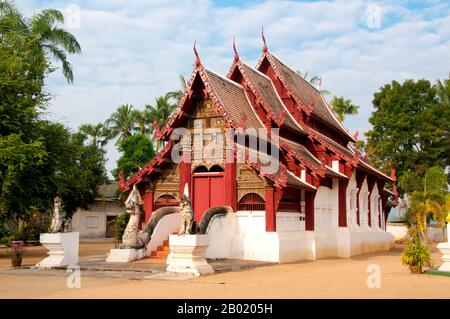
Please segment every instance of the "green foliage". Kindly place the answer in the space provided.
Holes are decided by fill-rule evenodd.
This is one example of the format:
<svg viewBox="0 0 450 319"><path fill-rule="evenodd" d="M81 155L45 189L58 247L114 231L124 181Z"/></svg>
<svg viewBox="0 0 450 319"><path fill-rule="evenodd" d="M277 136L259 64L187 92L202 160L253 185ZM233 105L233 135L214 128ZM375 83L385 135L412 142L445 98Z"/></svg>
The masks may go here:
<svg viewBox="0 0 450 319"><path fill-rule="evenodd" d="M130 216L128 213L120 213L113 222L113 227L112 227L116 241L121 242L123 234L128 223Z"/></svg>
<svg viewBox="0 0 450 319"><path fill-rule="evenodd" d="M121 157L117 160L117 168L111 172L116 178L122 169L126 177L130 176L139 170L138 164L141 168L151 159L155 156L155 153L152 142L148 136L138 133L137 133L121 141L118 148L121 153Z"/></svg>
<svg viewBox="0 0 450 319"><path fill-rule="evenodd" d="M105 123L106 127L109 129L111 138L119 137L116 143L118 145L124 140L132 135L133 130L135 122L135 114L132 105L125 104L118 107L118 108L110 117Z"/></svg>
<svg viewBox="0 0 450 319"><path fill-rule="evenodd" d="M172 97L171 93L169 93L156 99L156 103L155 106L149 105L145 106L148 116L150 124L156 123L159 127L163 127L166 123L170 115L176 107L176 104L172 103ZM158 151L162 146L162 141L158 140L156 144ZM150 130L153 132L153 125Z"/></svg>
<svg viewBox="0 0 450 319"><path fill-rule="evenodd" d="M439 167L432 167L427 170L424 177L420 178L417 174L409 171L404 174L400 179L400 184L411 196L410 204L407 211L407 222L410 238L420 238L422 241L427 242L426 229L427 220L431 218L439 223L443 229L445 225L445 219L449 211L449 199L447 185L446 175L443 169Z"/></svg>
<svg viewBox="0 0 450 319"><path fill-rule="evenodd" d="M403 189L405 193L414 193L412 192L423 190L423 181L415 172L407 171L399 178L398 184L402 190Z"/></svg>
<svg viewBox="0 0 450 319"><path fill-rule="evenodd" d="M421 267L427 264L431 259L431 254L430 250L422 241L418 240L410 240L405 246L404 250L401 255L401 260L403 264L414 267Z"/></svg>
<svg viewBox="0 0 450 319"><path fill-rule="evenodd" d="M434 166L445 167L450 165L450 145L449 141L450 115L450 108L440 101L436 87L426 80L407 80L402 84L395 81L386 85L374 94L373 104L375 109L369 120L373 128L365 134L368 138L368 151L370 160L377 166L387 171L391 168L396 168L397 176L402 176L406 171L416 172L419 176L423 176L428 168ZM400 188L402 194L406 189Z"/></svg>
<svg viewBox="0 0 450 319"><path fill-rule="evenodd" d="M70 64L66 58L66 53L81 53L80 47L74 36L57 26L65 21L62 13L53 9L42 10L29 19L24 18L11 2L0 1L0 226L0 237L3 241L36 239L38 234L45 225L36 224L36 215L42 214L52 207L54 196L62 196L65 212L70 217L77 208L86 206L94 200L98 186L106 180L105 166L105 153L95 145L84 145L85 136L79 133L73 134L63 125L42 120L41 115L51 97L44 89L44 80L54 70L50 63L50 57L56 58L62 65L63 73L69 83L73 81L73 74Z"/></svg>
<svg viewBox="0 0 450 319"><path fill-rule="evenodd" d="M81 53L81 48L75 37L70 33L59 27L59 24L64 24L64 15L59 11L55 9L45 9L37 13L29 19L24 18L11 2L7 1L0 1L0 29L2 34L11 32L27 38L26 42L33 43L33 48L29 53L38 55L40 59L47 60L47 58L43 59L44 55L49 56L61 63L63 75L64 75L69 84L73 82L73 73L71 65L67 59L66 53L75 54Z"/></svg>
<svg viewBox="0 0 450 319"><path fill-rule="evenodd" d="M111 137L111 133L106 126L102 123L97 123L96 125L90 124L84 124L79 127L79 133L83 135L86 138L90 138L91 145L99 146L102 147L106 145L110 138Z"/></svg>
<svg viewBox="0 0 450 319"><path fill-rule="evenodd" d="M179 75L180 89L176 91L172 91L166 94L171 98L172 98L178 103L181 99L186 89L188 84L184 76L183 75Z"/></svg>
<svg viewBox="0 0 450 319"><path fill-rule="evenodd" d="M0 219L7 218L17 219L21 216L27 213L28 208L36 204L36 198L33 197L34 186L39 187L40 170L48 156L42 141L36 141L29 143L24 142L21 135L13 134L5 136L0 136Z"/></svg>
<svg viewBox="0 0 450 319"><path fill-rule="evenodd" d="M340 97L334 96L332 99L330 104L331 104L339 119L339 120L343 121L345 116L345 115L349 114L350 115L358 114L358 112L359 106L353 104L351 100L350 99L346 99L342 96Z"/></svg>

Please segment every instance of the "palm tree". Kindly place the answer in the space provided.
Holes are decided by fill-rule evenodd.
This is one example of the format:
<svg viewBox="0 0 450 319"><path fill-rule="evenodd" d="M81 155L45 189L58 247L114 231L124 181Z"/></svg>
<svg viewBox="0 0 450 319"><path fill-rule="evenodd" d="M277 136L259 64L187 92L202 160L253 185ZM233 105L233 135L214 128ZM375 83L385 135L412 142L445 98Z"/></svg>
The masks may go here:
<svg viewBox="0 0 450 319"><path fill-rule="evenodd" d="M180 101L187 87L187 82L183 75L179 75L179 79L181 88L179 90L170 92L166 94L170 97L177 101L177 103Z"/></svg>
<svg viewBox="0 0 450 319"><path fill-rule="evenodd" d="M151 124L149 120L149 115L147 110L142 111L138 110L133 110L134 124L138 124L134 128L135 132L139 132L142 134L146 134L149 130L150 129L146 125Z"/></svg>
<svg viewBox="0 0 450 319"><path fill-rule="evenodd" d="M450 75L449 73L449 78L442 81L438 79L436 84L436 88L438 95L439 99L444 105L449 106L450 106Z"/></svg>
<svg viewBox="0 0 450 319"><path fill-rule="evenodd" d="M343 121L345 115L350 114L358 114L358 112L359 106L353 104L351 100L350 99L346 99L342 96L340 97L334 96L331 102L331 104L339 119L339 120Z"/></svg>
<svg viewBox="0 0 450 319"><path fill-rule="evenodd" d="M113 138L119 136L118 140L116 141L116 145L121 141L126 138L132 135L132 131L134 128L135 118L134 113L133 106L128 104L124 104L119 106L117 110L112 114L108 120L106 120L105 125L110 131L111 133L110 137Z"/></svg>
<svg viewBox="0 0 450 319"><path fill-rule="evenodd" d="M164 126L168 119L170 115L176 107L176 104L170 102L172 97L169 92L163 96L157 97L155 106L149 105L145 106L148 116L150 123L155 123L160 127ZM157 149L159 150L163 144L161 140L157 140ZM154 133L154 129L152 125L151 132Z"/></svg>
<svg viewBox="0 0 450 319"><path fill-rule="evenodd" d="M62 72L68 83L73 83L73 71L70 62L68 62L66 53L73 54L77 54L81 53L81 49L80 45L74 36L70 33L59 27L58 24L64 24L64 15L59 10L53 9L45 9L28 19L23 17L22 15L12 3L8 1L0 1L0 15L2 19L6 17L16 20L14 24L17 29L16 31L31 38L37 42L37 46L44 54L49 55L62 64Z"/></svg>
<svg viewBox="0 0 450 319"><path fill-rule="evenodd" d="M108 142L110 135L111 135L109 131L103 123L99 123L95 125L91 124L84 124L80 126L79 131L81 133L85 136L87 136L91 137L91 144L97 146L98 143L102 148Z"/></svg>
<svg viewBox="0 0 450 319"><path fill-rule="evenodd" d="M315 87L319 86L321 83L321 77L317 75L311 76L310 77L309 71L307 71L304 73L300 72L302 71L297 70L296 73L305 80ZM329 95L332 93L328 90L319 88L319 92L324 95Z"/></svg>
<svg viewBox="0 0 450 319"><path fill-rule="evenodd" d="M426 172L424 178L419 178L415 172L408 171L404 173L400 179L400 185L405 192L411 193L411 202L407 212L410 220L415 221L413 223L417 229L413 229L424 243L427 244L427 221L430 216L441 225L443 230L445 226L445 218L449 211L450 199L447 188L447 177L444 170L440 167L431 167Z"/></svg>

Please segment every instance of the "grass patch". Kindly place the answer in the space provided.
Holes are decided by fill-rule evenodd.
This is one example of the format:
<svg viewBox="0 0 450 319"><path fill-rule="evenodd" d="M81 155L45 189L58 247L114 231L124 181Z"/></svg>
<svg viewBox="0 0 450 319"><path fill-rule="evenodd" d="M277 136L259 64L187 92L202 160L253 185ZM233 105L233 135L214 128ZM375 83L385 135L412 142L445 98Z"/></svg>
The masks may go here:
<svg viewBox="0 0 450 319"><path fill-rule="evenodd" d="M450 272L439 271L438 268L432 268L427 270L423 273L431 275L445 276L450 277Z"/></svg>

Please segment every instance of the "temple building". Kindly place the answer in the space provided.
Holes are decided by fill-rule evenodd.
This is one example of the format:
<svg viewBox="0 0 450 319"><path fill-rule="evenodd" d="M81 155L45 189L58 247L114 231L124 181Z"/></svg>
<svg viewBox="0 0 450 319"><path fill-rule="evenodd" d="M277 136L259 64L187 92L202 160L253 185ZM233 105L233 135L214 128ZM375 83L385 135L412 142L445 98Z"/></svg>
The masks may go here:
<svg viewBox="0 0 450 319"><path fill-rule="evenodd" d="M263 35L264 45L261 57L254 68L240 58L234 45L234 58L226 78L212 71L202 64L194 46L196 58L194 68L183 97L163 128L155 127L156 137L164 141L164 146L154 159L127 180L121 174L118 188L123 192L129 191L133 184L137 185L143 197L146 221L150 219L152 212L161 207L178 205L184 186L188 186L196 221L200 221L205 211L210 207L230 206L234 213L212 219L208 228L211 242L206 253L206 258L227 258L287 262L329 257L349 257L360 254L391 249L394 237L386 231L386 219L396 197L394 171L388 176L371 165L355 148L356 137L350 134L337 117L329 104L317 89L268 50ZM178 226L169 225L158 227L168 233L158 236L163 240ZM167 218L159 223L174 223L179 221ZM389 184L394 186L394 192L386 188ZM155 248L160 243L151 243Z"/></svg>

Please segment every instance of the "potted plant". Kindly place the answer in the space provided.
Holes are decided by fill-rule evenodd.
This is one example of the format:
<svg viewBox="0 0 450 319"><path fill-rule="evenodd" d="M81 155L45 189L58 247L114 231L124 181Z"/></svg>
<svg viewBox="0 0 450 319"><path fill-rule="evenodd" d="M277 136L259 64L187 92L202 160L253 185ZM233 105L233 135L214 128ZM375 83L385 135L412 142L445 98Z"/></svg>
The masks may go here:
<svg viewBox="0 0 450 319"><path fill-rule="evenodd" d="M416 238L411 240L407 243L401 256L401 260L403 264L408 265L410 270L414 274L418 274L422 273L422 267L430 261L431 257L430 249L418 238Z"/></svg>
<svg viewBox="0 0 450 319"><path fill-rule="evenodd" d="M26 244L22 241L16 241L18 242L13 242L10 246L12 257L11 262L13 267L20 267L22 263L22 255L26 249Z"/></svg>

